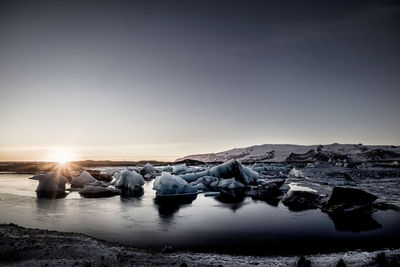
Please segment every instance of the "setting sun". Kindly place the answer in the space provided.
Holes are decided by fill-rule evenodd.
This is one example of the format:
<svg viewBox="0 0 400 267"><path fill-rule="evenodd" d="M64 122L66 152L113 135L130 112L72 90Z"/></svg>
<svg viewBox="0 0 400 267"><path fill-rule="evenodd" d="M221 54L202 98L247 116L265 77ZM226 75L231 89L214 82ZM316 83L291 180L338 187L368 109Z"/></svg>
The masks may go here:
<svg viewBox="0 0 400 267"><path fill-rule="evenodd" d="M60 164L64 164L72 160L72 154L70 150L68 149L56 149L49 157L49 161L54 161L59 163Z"/></svg>

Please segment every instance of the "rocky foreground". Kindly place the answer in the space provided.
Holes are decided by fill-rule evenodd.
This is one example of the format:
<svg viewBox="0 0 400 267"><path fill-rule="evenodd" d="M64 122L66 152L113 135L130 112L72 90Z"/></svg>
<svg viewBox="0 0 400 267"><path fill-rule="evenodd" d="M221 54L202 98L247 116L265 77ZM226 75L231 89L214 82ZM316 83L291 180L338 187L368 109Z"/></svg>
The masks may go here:
<svg viewBox="0 0 400 267"><path fill-rule="evenodd" d="M352 251L340 253L299 256L270 256L266 257L227 255L203 253L175 252L173 248L167 247L160 251L148 251L106 242L81 234L59 232L25 228L12 224L2 224L0 228L0 265L7 266L123 266L149 265L173 266L247 266L251 265L276 266L400 266L400 249L388 249L369 252L357 251Z"/></svg>

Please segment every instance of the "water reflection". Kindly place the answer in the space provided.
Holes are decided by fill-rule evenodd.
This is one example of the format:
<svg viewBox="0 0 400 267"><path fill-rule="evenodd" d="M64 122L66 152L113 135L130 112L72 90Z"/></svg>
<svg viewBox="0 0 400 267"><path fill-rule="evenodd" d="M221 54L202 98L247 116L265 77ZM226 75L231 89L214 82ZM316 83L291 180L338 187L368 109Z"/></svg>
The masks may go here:
<svg viewBox="0 0 400 267"><path fill-rule="evenodd" d="M280 200L280 198L267 198L261 199L254 197L250 197L255 201L261 201L266 203L271 206L276 207L278 207Z"/></svg>
<svg viewBox="0 0 400 267"><path fill-rule="evenodd" d="M156 197L154 200L154 204L157 206L159 214L160 219L165 223L170 224L174 216L174 215L181 207L190 205L197 197L197 194L189 194L187 195L176 196L162 197Z"/></svg>
<svg viewBox="0 0 400 267"><path fill-rule="evenodd" d="M368 231L377 229L382 228L382 225L374 219L372 217L370 214L348 214L344 215L342 214L338 215L330 214L329 217L333 222L337 231L360 232L364 231Z"/></svg>
<svg viewBox="0 0 400 267"><path fill-rule="evenodd" d="M139 198L143 196L144 195L144 191L142 187L140 187L133 190L125 189L121 189L121 199L126 199Z"/></svg>
<svg viewBox="0 0 400 267"><path fill-rule="evenodd" d="M66 210L66 202L63 200L41 198L37 198L36 201L36 212L34 213L35 217L36 220L44 224L50 223L54 223L67 213Z"/></svg>
<svg viewBox="0 0 400 267"><path fill-rule="evenodd" d="M54 199L65 198L68 194L69 193L58 191L48 192L42 191L38 191L40 192L36 192L36 194L37 198L50 199Z"/></svg>
<svg viewBox="0 0 400 267"><path fill-rule="evenodd" d="M231 189L219 189L221 193L219 196L215 197L216 200L221 203L225 204L224 207L230 208L234 212L241 208L243 205L243 200L244 202L246 196L245 194L245 190L243 189L229 190Z"/></svg>

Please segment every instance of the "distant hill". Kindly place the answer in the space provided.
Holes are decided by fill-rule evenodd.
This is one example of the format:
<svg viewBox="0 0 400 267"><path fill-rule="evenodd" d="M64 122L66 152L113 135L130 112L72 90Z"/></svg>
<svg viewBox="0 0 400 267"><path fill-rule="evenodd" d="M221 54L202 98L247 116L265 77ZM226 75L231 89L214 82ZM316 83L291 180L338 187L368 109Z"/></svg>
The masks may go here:
<svg viewBox="0 0 400 267"><path fill-rule="evenodd" d="M213 162L223 162L232 159L236 159L245 162L309 162L318 161L341 160L345 160L353 162L376 161L387 161L400 160L400 146L380 145L345 144L334 143L329 145L306 145L276 144L269 144L259 145L242 148L236 148L222 152L214 153L190 155L176 160L178 162L189 160L193 160L212 163Z"/></svg>

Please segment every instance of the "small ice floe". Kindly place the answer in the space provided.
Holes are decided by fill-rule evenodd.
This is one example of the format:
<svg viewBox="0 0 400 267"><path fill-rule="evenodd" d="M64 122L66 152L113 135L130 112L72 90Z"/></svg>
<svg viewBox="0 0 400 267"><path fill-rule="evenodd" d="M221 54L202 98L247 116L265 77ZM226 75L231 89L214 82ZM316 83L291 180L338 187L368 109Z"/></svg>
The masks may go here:
<svg viewBox="0 0 400 267"><path fill-rule="evenodd" d="M335 227L338 231L346 231L357 232L377 229L383 226L375 220L371 215L379 206L375 205L375 200L377 200L377 196L356 188L344 187L334 187L328 200L322 207L322 211L327 213L334 223Z"/></svg>
<svg viewBox="0 0 400 267"><path fill-rule="evenodd" d="M199 191L203 191L207 188L206 185L203 184L203 183L199 183L195 185L192 185Z"/></svg>
<svg viewBox="0 0 400 267"><path fill-rule="evenodd" d="M80 191L79 192L80 195L86 198L95 198L110 197L121 194L121 190L115 188L111 186L107 186L98 184L99 185L93 184L88 184L90 185L85 185L85 187Z"/></svg>
<svg viewBox="0 0 400 267"><path fill-rule="evenodd" d="M297 178L305 178L305 176L302 171L295 168L295 167L289 172L289 176Z"/></svg>
<svg viewBox="0 0 400 267"><path fill-rule="evenodd" d="M246 188L244 187L246 186L232 178L228 179L221 179L217 185L215 186L219 188L231 189L235 189Z"/></svg>
<svg viewBox="0 0 400 267"><path fill-rule="evenodd" d="M322 196L314 192L310 191L298 191L290 190L282 200L282 203L286 206L291 210L296 211L300 211L310 209L315 209L319 207L320 207Z"/></svg>
<svg viewBox="0 0 400 267"><path fill-rule="evenodd" d="M162 171L167 172L173 172L173 167L169 165L165 166L162 168Z"/></svg>
<svg viewBox="0 0 400 267"><path fill-rule="evenodd" d="M130 171L133 171L139 173L140 173L140 169L137 167L128 167L126 168Z"/></svg>
<svg viewBox="0 0 400 267"><path fill-rule="evenodd" d="M289 186L291 191L304 191L313 192L317 192L317 191L308 187L304 186L302 186L297 183L291 182L293 183L289 183L288 186Z"/></svg>
<svg viewBox="0 0 400 267"><path fill-rule="evenodd" d="M197 193L197 189L188 183L180 177L175 175L173 175L167 172L163 172L161 176L157 177L155 181L154 180L153 190L156 190L157 196L177 195L184 194L195 194Z"/></svg>
<svg viewBox="0 0 400 267"><path fill-rule="evenodd" d="M206 197L218 196L222 193L218 192L205 192L204 195Z"/></svg>
<svg viewBox="0 0 400 267"><path fill-rule="evenodd" d="M208 187L212 187L211 184L214 182L216 182L215 186L212 186L215 187L217 183L218 185L219 179L219 178L211 176L206 176L202 177L193 182L192 182L189 184L200 190L204 190Z"/></svg>
<svg viewBox="0 0 400 267"><path fill-rule="evenodd" d="M115 184L116 187L123 188L130 190L134 190L138 188L143 186L145 182L144 181L143 177L138 172L126 170L121 172L121 174Z"/></svg>
<svg viewBox="0 0 400 267"><path fill-rule="evenodd" d="M183 164L181 164L173 166L173 171L174 173L178 173L187 172L189 169L184 162Z"/></svg>
<svg viewBox="0 0 400 267"><path fill-rule="evenodd" d="M315 168L316 166L316 164L312 163L308 163L306 166L306 168Z"/></svg>
<svg viewBox="0 0 400 267"><path fill-rule="evenodd" d="M370 214L374 212L373 203L378 197L372 194L357 188L345 187L334 187L331 193L327 202L323 207L322 211L332 214L359 213L365 213Z"/></svg>
<svg viewBox="0 0 400 267"><path fill-rule="evenodd" d="M156 178L159 172L156 168L154 168L152 164L148 163L147 163L144 165L145 166L141 168L140 173L143 177L144 179L148 179L148 180Z"/></svg>
<svg viewBox="0 0 400 267"><path fill-rule="evenodd" d="M266 203L272 204L275 206L279 203L279 199L283 194L282 190L280 189L286 180L282 179L273 179L269 181L261 184L257 186L253 186L249 189L251 190L246 191L246 195L251 197L253 199L260 200L264 200L268 202Z"/></svg>
<svg viewBox="0 0 400 267"><path fill-rule="evenodd" d="M39 182L38 187L37 185L36 193L38 198L61 198L66 196L67 195L65 191L65 185L68 181L68 179L59 173L49 172L51 173L41 174L36 176L36 177Z"/></svg>
<svg viewBox="0 0 400 267"><path fill-rule="evenodd" d="M71 187L79 188L83 188L86 184L92 183L97 181L89 172L85 171L83 171L79 176L73 177L72 176L71 183Z"/></svg>

